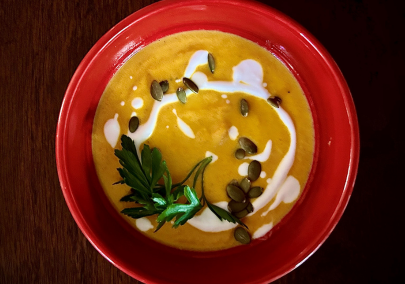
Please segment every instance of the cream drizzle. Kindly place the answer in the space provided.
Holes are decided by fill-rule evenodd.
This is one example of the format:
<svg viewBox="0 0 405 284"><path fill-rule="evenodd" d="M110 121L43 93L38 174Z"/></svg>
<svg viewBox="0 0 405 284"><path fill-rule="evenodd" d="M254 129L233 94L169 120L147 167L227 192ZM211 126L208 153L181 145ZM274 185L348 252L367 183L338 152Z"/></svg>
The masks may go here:
<svg viewBox="0 0 405 284"><path fill-rule="evenodd" d="M195 137L195 135L193 131L190 126L186 124L183 120L179 118L175 109L173 109L173 113L176 115L177 119L177 123L180 129L184 134L190 138L194 139Z"/></svg>
<svg viewBox="0 0 405 284"><path fill-rule="evenodd" d="M136 219L135 224L139 230L143 231L144 232L154 228L154 227L148 218L144 217L142 218Z"/></svg>
<svg viewBox="0 0 405 284"><path fill-rule="evenodd" d="M213 214L211 210L207 206L200 215L195 216L186 222L194 227L206 232L219 232L229 230L235 228L238 224L231 223L225 220L221 221L217 216ZM224 201L213 204L227 211L227 206L228 202Z"/></svg>
<svg viewBox="0 0 405 284"><path fill-rule="evenodd" d="M268 160L270 156L272 147L272 142L270 139L266 144L265 148L262 153L252 156L246 156L244 159L256 160L260 162L264 162Z"/></svg>
<svg viewBox="0 0 405 284"><path fill-rule="evenodd" d="M243 176L247 176L248 174L248 169L249 163L245 162L243 163L238 167L238 171L239 175Z"/></svg>
<svg viewBox="0 0 405 284"><path fill-rule="evenodd" d="M142 107L144 103L142 98L137 97L133 99L131 103L131 104L134 109L138 109L142 108Z"/></svg>
<svg viewBox="0 0 405 284"><path fill-rule="evenodd" d="M217 81L208 81L207 76L203 73L195 71L198 66L207 63L208 51L201 50L194 53L190 60L185 72L184 76L192 79L198 86L200 90L213 90L224 93L243 92L265 100L271 95L263 86L263 69L259 63L250 59L241 61L237 66L233 67L233 82ZM290 134L290 145L286 154L283 158L270 181L267 186L263 194L252 203L256 210L247 216L251 216L257 212L272 200L287 177L289 171L293 164L295 158L296 144L296 134L293 122L287 112L281 106L278 108L274 108L279 117L286 126ZM166 94L163 98L161 102L155 101L152 108L148 121L140 126L135 133L127 133L135 142L139 149L139 145L151 136L154 130L160 109L166 105L177 101L177 94ZM205 231L208 224L203 224L197 221L202 214L189 220L188 222L199 229ZM214 226L224 226L225 223L221 222L216 218L219 222ZM214 214L206 208L203 212L207 212L214 216ZM191 91L187 89L186 96L190 95ZM216 228L215 230L221 231L224 229Z"/></svg>
<svg viewBox="0 0 405 284"><path fill-rule="evenodd" d="M290 146L286 154L283 158L276 170L270 182L267 186L262 195L255 200L252 204L255 209L256 210L248 215L249 216L253 215L270 202L277 193L280 187L286 179L287 175L293 164L295 158L296 144L296 134L294 125L290 117L286 111L280 107L275 109L281 119L287 127L290 133Z"/></svg>
<svg viewBox="0 0 405 284"><path fill-rule="evenodd" d="M202 50L198 50L200 51L196 51L192 56L189 61L189 63L186 69L183 77L191 78L191 77L199 65L202 65L207 64L208 56L208 51Z"/></svg>
<svg viewBox="0 0 405 284"><path fill-rule="evenodd" d="M238 129L234 126L232 126L228 131L229 136L231 140L236 140L236 139L239 135Z"/></svg>
<svg viewBox="0 0 405 284"><path fill-rule="evenodd" d="M283 183L277 193L275 200L271 205L268 210L262 213L261 216L263 216L267 215L270 211L274 209L282 202L286 203L290 203L297 199L300 193L300 185L298 180L292 176L288 176Z"/></svg>
<svg viewBox="0 0 405 284"><path fill-rule="evenodd" d="M252 239L256 239L262 237L268 233L273 227L273 222L269 222L271 223L265 224L263 225L256 230L253 234Z"/></svg>
<svg viewBox="0 0 405 284"><path fill-rule="evenodd" d="M114 149L118 141L120 134L120 126L118 122L118 115L116 112L113 119L110 119L105 123L104 128L104 135L107 141L111 146Z"/></svg>

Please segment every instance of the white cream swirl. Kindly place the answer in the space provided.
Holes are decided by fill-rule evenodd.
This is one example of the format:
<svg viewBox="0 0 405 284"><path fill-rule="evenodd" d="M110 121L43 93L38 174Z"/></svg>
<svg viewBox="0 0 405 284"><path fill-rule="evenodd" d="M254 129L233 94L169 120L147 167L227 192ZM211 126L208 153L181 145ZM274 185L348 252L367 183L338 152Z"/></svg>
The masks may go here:
<svg viewBox="0 0 405 284"><path fill-rule="evenodd" d="M185 71L184 76L192 79L198 86L200 90L212 90L223 93L242 92L264 100L266 100L271 94L263 86L263 70L261 65L256 61L250 59L241 61L237 66L233 67L233 81L208 81L207 76L203 73L195 71L198 66L207 63L208 52L204 50L200 50L193 54ZM262 195L256 199L253 203L255 210L250 216L254 214L269 203L276 195L280 188L286 180L288 173L294 162L296 149L296 135L294 123L286 111L281 106L278 108L274 108L280 119L286 126L290 134L290 143L288 151L280 163ZM163 107L178 100L176 94L166 94L163 98L161 102L157 101L154 102L148 121L140 126L135 133L127 133L135 142L138 147L147 139L151 136L155 128L159 112ZM201 214L188 221L189 224L203 231L212 232L217 232L231 229L236 226L225 221L219 221L211 211L206 208ZM264 151L256 158L267 160L271 151L271 140ZM189 96L192 92L188 89L185 94Z"/></svg>

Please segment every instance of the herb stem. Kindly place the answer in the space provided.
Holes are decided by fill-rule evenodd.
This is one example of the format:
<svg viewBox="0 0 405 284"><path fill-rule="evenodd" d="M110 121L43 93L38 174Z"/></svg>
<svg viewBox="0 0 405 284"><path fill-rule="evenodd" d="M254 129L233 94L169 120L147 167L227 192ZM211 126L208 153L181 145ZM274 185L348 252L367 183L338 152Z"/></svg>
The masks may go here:
<svg viewBox="0 0 405 284"><path fill-rule="evenodd" d="M204 176L205 168L207 167L204 167L203 171L202 169L201 178L201 187L202 193L200 201L202 201L202 206L204 206L206 202L209 202L206 199L204 189Z"/></svg>
<svg viewBox="0 0 405 284"><path fill-rule="evenodd" d="M202 170L204 170L207 165L212 161L212 156L208 157L202 160L202 162L194 177L193 186L193 188L195 188L198 178Z"/></svg>
<svg viewBox="0 0 405 284"><path fill-rule="evenodd" d="M184 180L178 183L172 185L172 189L182 185L188 180L198 166L202 163L209 158L211 158L212 161L212 158L210 157L208 157L204 159L197 163L189 173ZM194 189L194 186L193 187Z"/></svg>

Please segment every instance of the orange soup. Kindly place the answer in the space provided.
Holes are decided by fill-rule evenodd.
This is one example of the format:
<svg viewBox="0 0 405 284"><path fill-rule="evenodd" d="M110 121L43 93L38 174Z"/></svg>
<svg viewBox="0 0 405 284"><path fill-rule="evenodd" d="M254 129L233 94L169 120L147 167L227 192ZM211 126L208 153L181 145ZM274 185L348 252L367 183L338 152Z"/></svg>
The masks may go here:
<svg viewBox="0 0 405 284"><path fill-rule="evenodd" d="M119 211L141 205L136 203L119 201L132 193L128 184L114 184L122 178L116 168L122 167L113 149L121 149L120 139L123 134L133 139L139 155L145 145L159 149L170 173L173 184L181 182L196 164L208 156L213 158L204 170L204 193L207 201L238 217L247 226L250 239L261 239L288 213L299 198L306 184L313 160L314 144L314 130L312 117L307 100L297 81L288 69L272 54L255 43L235 35L216 31L191 31L170 35L150 44L131 57L117 72L107 86L98 105L93 126L92 147L95 166L101 184L112 205ZM173 228L174 219L164 225L155 233L158 225L156 214L135 219L121 214L133 227L149 237L166 245L182 249L204 251L219 250L241 245L234 237L235 229L241 224L220 220L201 199L201 209L183 225ZM168 86L161 100L154 99L156 88L152 87L152 81L161 82L159 86L163 89ZM200 177L194 188L198 197L202 197ZM243 191L242 201L235 201L233 195L239 193L235 186ZM136 117L136 131L129 130L131 117ZM231 201L244 208L244 212L230 208ZM187 78L198 87L198 92L189 86L183 78ZM192 188L194 174L184 183ZM179 87L183 89L182 103L177 95ZM176 202L187 204L187 200L184 196ZM256 147L256 151L250 152L250 147ZM253 179L249 171L255 171Z"/></svg>

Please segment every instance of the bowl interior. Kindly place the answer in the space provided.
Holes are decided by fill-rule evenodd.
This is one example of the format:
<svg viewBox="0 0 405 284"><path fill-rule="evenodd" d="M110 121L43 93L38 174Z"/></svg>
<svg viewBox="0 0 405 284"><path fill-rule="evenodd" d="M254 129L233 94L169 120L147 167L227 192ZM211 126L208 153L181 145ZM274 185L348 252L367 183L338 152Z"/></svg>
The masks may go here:
<svg viewBox="0 0 405 284"><path fill-rule="evenodd" d="M63 192L70 210L81 230L101 254L126 273L143 282L154 283L203 283L209 282L260 283L275 280L298 266L320 246L333 229L340 218L349 199L357 170L359 151L357 120L353 103L346 83L336 64L324 48L306 30L278 11L255 2L201 0L195 1L162 1L147 7L129 16L104 35L89 52L78 68L69 85L63 103L58 124L56 143L57 166ZM91 142L92 125L98 102L107 84L119 67L138 50L159 38L178 32L197 29L218 30L236 34L258 43L278 57L295 75L308 98L314 118L316 138L315 162L307 185L302 196L293 209L266 237L267 241L256 241L249 245L223 251L206 253L182 251L164 246L148 239L129 226L112 207L99 184L92 159ZM242 270L238 268L241 259L247 259Z"/></svg>

